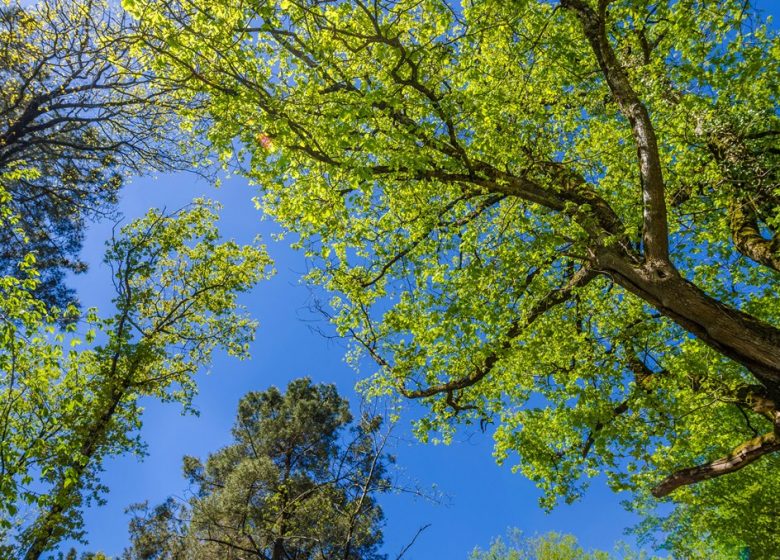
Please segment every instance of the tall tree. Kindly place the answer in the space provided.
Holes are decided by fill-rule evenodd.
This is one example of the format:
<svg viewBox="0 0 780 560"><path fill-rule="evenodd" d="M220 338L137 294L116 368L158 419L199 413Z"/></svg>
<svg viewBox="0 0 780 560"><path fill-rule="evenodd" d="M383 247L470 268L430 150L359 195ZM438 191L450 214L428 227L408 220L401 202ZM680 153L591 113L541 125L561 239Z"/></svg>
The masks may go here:
<svg viewBox="0 0 780 560"><path fill-rule="evenodd" d="M39 295L63 308L76 297L64 282L65 273L84 271L85 265L78 257L87 220L114 215L118 190L127 174L151 170L166 171L191 167L192 161L180 150L173 98L165 88L155 87L152 74L142 71L128 50L137 30L128 16L102 0L40 0L36 3L13 1L0 5L0 171L32 170L24 176L7 177L1 185L11 197L10 204L20 219L20 232L0 231L0 274L16 273L19 260L30 251L35 251L39 270Z"/></svg>
<svg viewBox="0 0 780 560"><path fill-rule="evenodd" d="M648 518L678 531L670 543L685 557L685 542L707 533L736 546L743 542L770 559L780 554L774 481L780 466L780 303L777 297L780 157L778 104L780 39L747 1L563 0L467 0L460 7L443 0L260 1L224 0L124 0L145 29L150 63L160 74L189 83L190 96L205 95L213 127L202 131L226 157L240 141L239 163L262 190L262 208L295 233L315 264L309 278L332 291L338 331L352 336L379 365L377 384L426 403L431 414L419 424L421 435L443 431L445 439L458 422L496 422L496 454L501 461L517 456L519 469L545 489L544 505L578 498L593 475L605 473L613 489L637 491L636 507L648 513L658 498L676 500L675 519ZM680 519L696 520L697 535L686 534ZM726 519L736 529L721 532Z"/></svg>
<svg viewBox="0 0 780 560"><path fill-rule="evenodd" d="M171 499L151 510L144 505L135 508L136 515L130 525L132 545L123 556L129 560L242 559L291 560L368 560L385 558L376 551L382 540L382 511L376 502L376 494L390 489L386 468L390 458L385 451L386 438L381 434L378 418L363 417L353 423L347 401L340 397L333 385L313 385L308 378L291 381L284 393L273 387L263 392L252 392L242 398L233 432L234 442L212 454L203 462L193 457L184 457L184 472L195 492L186 505Z"/></svg>
<svg viewBox="0 0 780 560"><path fill-rule="evenodd" d="M101 320L95 310L89 310L83 322L70 324L64 332L55 327L59 319L34 295L38 286L33 259L25 261L26 278L0 276L0 542L9 547L9 558L35 560L64 539L82 536L81 506L101 498L100 472L105 458L125 453L143 454L144 448L138 432L141 425L140 398L179 402L188 409L195 390L194 373L208 364L215 347L242 358L256 326L235 302L238 294L251 288L266 272L269 262L263 247L219 241L212 204L199 200L190 207L169 215L154 210L128 225L108 245L106 260L114 272L116 314Z"/></svg>

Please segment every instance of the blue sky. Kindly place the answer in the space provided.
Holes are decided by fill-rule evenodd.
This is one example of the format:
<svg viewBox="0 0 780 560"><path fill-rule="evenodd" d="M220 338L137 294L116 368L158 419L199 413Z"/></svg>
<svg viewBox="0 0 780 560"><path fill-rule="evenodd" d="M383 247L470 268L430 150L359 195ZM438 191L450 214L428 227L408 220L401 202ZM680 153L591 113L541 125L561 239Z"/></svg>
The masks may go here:
<svg viewBox="0 0 780 560"><path fill-rule="evenodd" d="M110 489L107 505L89 509L85 516L90 550L118 555L127 542L127 521L124 509L131 503L147 500L156 504L170 495L185 496L186 484L181 475L181 457L186 454L203 457L230 441L230 431L239 397L251 390L261 390L273 385L284 387L293 377L310 376L314 381L333 383L357 406L358 400L353 387L360 376L344 362L345 346L311 331L310 290L299 281L306 264L302 254L289 249L286 242L272 242L271 234L280 230L271 220L262 220L251 199L255 192L242 178L231 178L217 189L188 174L138 179L126 187L120 205L127 219L142 215L150 206L179 208L197 196L206 196L222 202L220 228L224 237L247 243L259 232L276 264L277 274L241 298L251 314L261 322L250 360L242 361L217 353L209 372L199 375L199 394L195 401L200 416L182 415L179 406L147 401L142 434L148 445L148 455L142 462L133 456L107 460L103 480ZM397 439L394 449L402 479L443 496L438 503L405 495L389 496L382 501L387 519L385 530L386 550L393 558L422 525L431 524L406 555L406 559L465 558L475 545L484 545L511 526L532 534L553 530L575 533L586 547L611 548L632 520L620 507L619 499L597 480L585 500L573 506L563 506L548 515L537 506L538 493L532 484L511 470L509 464L499 468L492 456L491 434L462 429L450 446L419 444L413 438L408 423L403 422L393 431ZM73 280L83 305L109 309L113 289L108 268L101 263L104 241L110 236L112 224L104 223L91 226L83 253L90 265L90 272Z"/></svg>
<svg viewBox="0 0 780 560"><path fill-rule="evenodd" d="M311 300L310 290L299 281L306 264L302 254L290 250L286 242L274 242L270 235L279 230L271 220L263 220L250 199L257 193L240 178L227 179L218 189L188 173L134 180L123 191L120 208L128 220L141 215L151 206L177 209L199 195L218 200L223 204L221 228L224 237L249 242L259 232L276 264L277 274L242 298L250 313L261 322L250 360L241 362L218 353L209 372L198 375L200 393L195 401L200 416L182 416L179 406L147 402L142 435L148 446L148 456L141 462L133 456L107 460L103 480L110 489L107 505L90 507L85 516L89 550L118 555L127 543L127 505L146 500L156 504L170 495L183 496L187 486L181 475L181 457L186 454L203 457L230 441L230 431L239 397L251 390L262 390L274 384L283 388L290 379L310 375L316 382L332 382L356 404L354 385L360 376L343 361L345 346L312 332L308 307ZM396 428L397 441L394 451L404 478L430 490L433 486L446 497L438 504L404 495L386 497L382 502L386 514L385 549L391 559L407 544L421 525L431 524L404 559L465 559L475 546L487 546L492 538L505 532L508 527L518 527L528 534L556 531L575 534L586 548L611 549L616 541L626 538L622 531L635 521L619 504L626 496L615 495L598 479L583 500L571 506L564 505L547 515L537 506L538 491L523 476L511 474L511 465L497 466L492 456L492 441L489 433L461 430L450 446L416 444L405 422ZM96 306L109 313L112 288L109 269L101 264L104 242L110 235L112 223L101 223L90 226L83 254L91 269L87 274L72 278L84 306ZM780 8L778 0L761 0L757 5L778 17Z"/></svg>

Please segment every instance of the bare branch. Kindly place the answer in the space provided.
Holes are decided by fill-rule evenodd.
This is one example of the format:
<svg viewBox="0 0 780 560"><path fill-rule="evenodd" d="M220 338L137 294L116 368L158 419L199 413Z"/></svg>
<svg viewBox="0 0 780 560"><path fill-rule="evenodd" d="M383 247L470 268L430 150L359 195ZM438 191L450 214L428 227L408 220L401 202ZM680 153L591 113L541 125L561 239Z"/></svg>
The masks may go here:
<svg viewBox="0 0 780 560"><path fill-rule="evenodd" d="M416 533L409 543L403 547L403 548L397 556L395 560L400 560L406 553L414 544L418 537L426 530L432 525L430 524L426 524L418 529Z"/></svg>

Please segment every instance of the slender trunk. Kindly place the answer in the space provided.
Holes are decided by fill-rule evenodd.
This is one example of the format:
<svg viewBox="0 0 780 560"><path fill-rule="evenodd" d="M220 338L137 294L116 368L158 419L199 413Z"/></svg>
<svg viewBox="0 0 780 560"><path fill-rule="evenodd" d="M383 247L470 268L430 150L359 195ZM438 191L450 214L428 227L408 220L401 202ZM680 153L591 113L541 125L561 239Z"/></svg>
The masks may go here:
<svg viewBox="0 0 780 560"><path fill-rule="evenodd" d="M291 452L289 449L285 456L285 468L282 480L281 505L280 521L279 526L279 532L273 544L271 560L286 560L285 542L287 527L287 523L289 516L289 512L287 511L288 503L287 489L286 486L291 474L292 462Z"/></svg>
<svg viewBox="0 0 780 560"><path fill-rule="evenodd" d="M61 537L63 517L77 500L81 487L82 478L87 470L94 456L108 431L109 425L127 389L127 385L123 385L113 392L109 407L95 421L86 432L86 439L82 444L79 453L81 459L66 466L76 472L76 480L66 487L64 478L57 485L53 504L39 515L32 526L33 536L32 541L25 555L23 560L38 560L40 556L58 542Z"/></svg>

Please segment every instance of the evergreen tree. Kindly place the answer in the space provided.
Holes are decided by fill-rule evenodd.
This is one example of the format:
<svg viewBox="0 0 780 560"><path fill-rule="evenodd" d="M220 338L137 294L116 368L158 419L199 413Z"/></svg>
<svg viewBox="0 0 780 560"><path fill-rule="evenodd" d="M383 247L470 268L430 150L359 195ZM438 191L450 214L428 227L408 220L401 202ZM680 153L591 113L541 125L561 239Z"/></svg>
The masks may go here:
<svg viewBox="0 0 780 560"><path fill-rule="evenodd" d="M354 423L346 402L332 385L315 385L307 378L291 381L285 394L273 387L263 392L251 392L241 399L233 432L233 443L213 453L204 461L191 457L184 458L184 471L195 493L185 505L170 499L154 509L142 504L133 508L136 515L130 525L132 545L123 555L127 560L240 559L294 560L365 560L385 558L377 551L382 539L382 511L376 501L376 494L390 489L386 468L391 459L384 451L385 437L380 436L380 419L363 416Z"/></svg>

